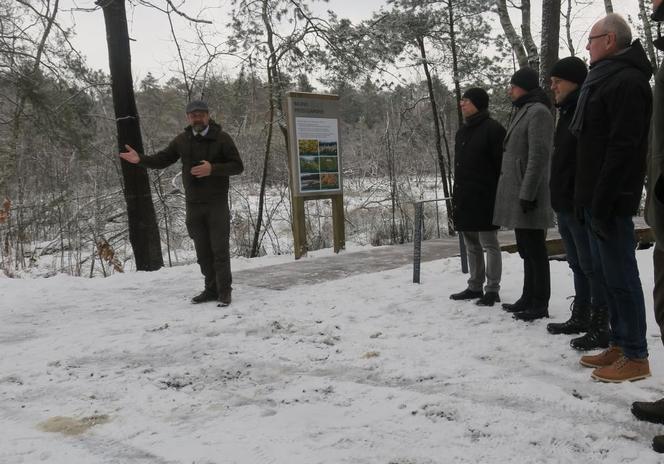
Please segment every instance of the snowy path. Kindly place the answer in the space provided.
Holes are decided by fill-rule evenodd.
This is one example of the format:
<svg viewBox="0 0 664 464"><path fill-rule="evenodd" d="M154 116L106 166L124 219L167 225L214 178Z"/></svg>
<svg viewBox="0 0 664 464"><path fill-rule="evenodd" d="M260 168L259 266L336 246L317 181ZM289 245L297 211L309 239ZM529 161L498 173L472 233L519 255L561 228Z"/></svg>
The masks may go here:
<svg viewBox="0 0 664 464"><path fill-rule="evenodd" d="M236 280L233 306L222 310L213 304L191 306L187 298L201 285L197 267L191 266L91 280L63 277L34 280L0 279L0 463L274 463L371 463L392 464L537 462L648 463L662 462L649 446L652 436L664 428L635 421L628 410L632 401L658 398L664 394L664 353L652 315L652 249L638 252L648 309L652 378L632 384L608 385L593 382L567 344L570 337L547 335L544 321L517 324L504 311L449 301L448 294L465 286L455 258L423 264L423 285L412 285L410 266L279 291L248 286ZM572 282L565 263L552 262L552 319L566 319ZM57 415L74 419L96 416L100 422L81 434L47 433L42 428ZM504 254L503 300L511 301L518 296L521 283L521 262L517 256ZM259 266L251 271L270 279Z"/></svg>

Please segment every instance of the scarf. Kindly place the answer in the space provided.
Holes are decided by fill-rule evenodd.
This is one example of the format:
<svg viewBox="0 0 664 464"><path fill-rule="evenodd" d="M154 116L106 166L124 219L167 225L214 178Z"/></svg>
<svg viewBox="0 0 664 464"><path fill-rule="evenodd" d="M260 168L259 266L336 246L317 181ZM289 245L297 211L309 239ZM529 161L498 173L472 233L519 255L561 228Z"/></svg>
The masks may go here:
<svg viewBox="0 0 664 464"><path fill-rule="evenodd" d="M591 68L586 79L581 88L576 110L570 125L570 130L574 135L578 137L582 130L584 117L587 104L593 87L609 78L621 70L630 67L630 64L622 61L618 61L610 59L605 59L591 66Z"/></svg>

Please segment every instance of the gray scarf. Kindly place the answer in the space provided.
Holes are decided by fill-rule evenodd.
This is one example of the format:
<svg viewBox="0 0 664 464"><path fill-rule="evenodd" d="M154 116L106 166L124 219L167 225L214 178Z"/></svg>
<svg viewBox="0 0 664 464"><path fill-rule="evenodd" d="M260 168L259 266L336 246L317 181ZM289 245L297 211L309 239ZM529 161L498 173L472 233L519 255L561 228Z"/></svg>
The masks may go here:
<svg viewBox="0 0 664 464"><path fill-rule="evenodd" d="M610 59L605 59L592 66L588 75L581 88L578 103L570 126L570 130L577 138L583 129L584 116L587 104L593 87L623 69L630 67L630 64L622 61L618 61Z"/></svg>

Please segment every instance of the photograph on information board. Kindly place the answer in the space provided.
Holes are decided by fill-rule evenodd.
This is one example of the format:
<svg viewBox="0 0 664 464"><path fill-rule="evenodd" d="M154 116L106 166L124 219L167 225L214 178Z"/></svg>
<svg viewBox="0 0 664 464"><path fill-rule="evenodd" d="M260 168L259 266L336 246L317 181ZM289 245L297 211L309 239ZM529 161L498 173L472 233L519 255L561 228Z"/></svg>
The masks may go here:
<svg viewBox="0 0 664 464"><path fill-rule="evenodd" d="M331 191L340 190L340 174L338 146L338 123L336 118L318 118L296 117L297 144L298 150L300 185L301 192Z"/></svg>

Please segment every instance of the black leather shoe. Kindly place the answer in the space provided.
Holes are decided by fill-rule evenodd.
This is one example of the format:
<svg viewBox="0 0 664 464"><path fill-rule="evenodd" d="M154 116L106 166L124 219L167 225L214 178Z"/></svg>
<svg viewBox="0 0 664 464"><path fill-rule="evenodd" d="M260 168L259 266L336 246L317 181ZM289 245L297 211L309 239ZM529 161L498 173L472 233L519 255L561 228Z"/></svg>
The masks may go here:
<svg viewBox="0 0 664 464"><path fill-rule="evenodd" d="M205 289L204 291L197 295L192 298L191 301L192 304L197 304L205 302L217 300L217 293L209 289Z"/></svg>
<svg viewBox="0 0 664 464"><path fill-rule="evenodd" d="M531 304L529 300L522 295L522 296L517 299L517 301L511 304L507 303L502 303L502 309L508 312L512 313L522 311L528 308Z"/></svg>
<svg viewBox="0 0 664 464"><path fill-rule="evenodd" d="M225 307L230 305L231 303L231 292L229 289L228 291L222 292L218 300L218 307Z"/></svg>
<svg viewBox="0 0 664 464"><path fill-rule="evenodd" d="M664 453L664 435L659 435L654 437L652 445L653 450L658 453Z"/></svg>
<svg viewBox="0 0 664 464"><path fill-rule="evenodd" d="M486 292L477 302L476 300L476 305L481 306L493 306L495 303L500 302L500 298L498 293L496 292Z"/></svg>
<svg viewBox="0 0 664 464"><path fill-rule="evenodd" d="M526 310L528 308L528 304L520 300L516 300L518 301L512 304L504 303L502 305L502 309L507 312L514 313Z"/></svg>
<svg viewBox="0 0 664 464"><path fill-rule="evenodd" d="M455 300L467 300L480 298L484 295L481 290L475 291L468 289L464 290L464 291L450 295L450 299Z"/></svg>
<svg viewBox="0 0 664 464"><path fill-rule="evenodd" d="M664 398L654 402L634 402L632 405L631 411L634 416L640 420L658 424L664 424Z"/></svg>
<svg viewBox="0 0 664 464"><path fill-rule="evenodd" d="M531 321L542 318L549 318L548 307L530 307L530 308L517 312L513 313L513 318L523 321Z"/></svg>

